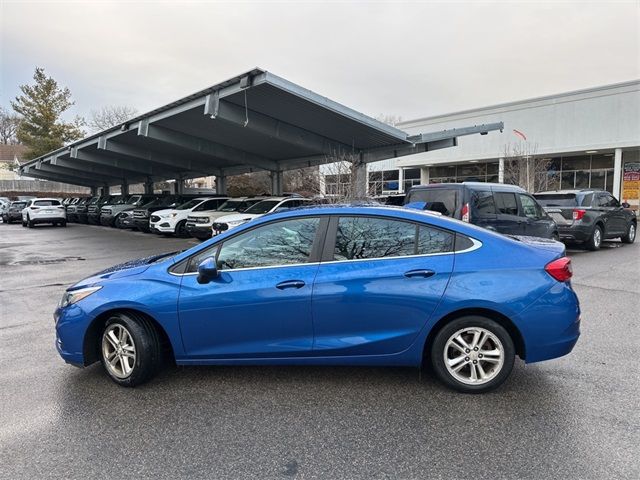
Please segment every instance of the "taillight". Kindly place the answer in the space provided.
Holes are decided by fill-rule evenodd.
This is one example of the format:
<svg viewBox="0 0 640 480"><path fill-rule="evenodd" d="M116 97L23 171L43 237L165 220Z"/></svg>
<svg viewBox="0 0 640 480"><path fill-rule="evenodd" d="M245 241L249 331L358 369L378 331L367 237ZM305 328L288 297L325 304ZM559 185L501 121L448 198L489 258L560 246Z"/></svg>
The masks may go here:
<svg viewBox="0 0 640 480"><path fill-rule="evenodd" d="M558 259L551 262L545 266L545 271L549 274L555 279L560 282L564 282L570 280L572 276L572 272L571 261L568 257L562 257Z"/></svg>
<svg viewBox="0 0 640 480"><path fill-rule="evenodd" d="M573 221L580 220L585 216L586 210L582 209L574 209L573 212Z"/></svg>
<svg viewBox="0 0 640 480"><path fill-rule="evenodd" d="M469 222L470 220L470 215L469 204L467 203L463 205L461 212L461 220L465 222Z"/></svg>

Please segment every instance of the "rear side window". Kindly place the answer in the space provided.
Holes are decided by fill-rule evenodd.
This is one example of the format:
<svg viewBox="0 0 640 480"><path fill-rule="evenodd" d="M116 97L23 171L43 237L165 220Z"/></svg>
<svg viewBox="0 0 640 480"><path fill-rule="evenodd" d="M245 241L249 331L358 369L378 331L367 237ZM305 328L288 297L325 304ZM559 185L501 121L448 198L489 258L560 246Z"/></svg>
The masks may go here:
<svg viewBox="0 0 640 480"><path fill-rule="evenodd" d="M416 253L420 255L423 254L444 253L453 251L454 243L454 234L439 229L423 226L418 227L417 251Z"/></svg>
<svg viewBox="0 0 640 480"><path fill-rule="evenodd" d="M491 191L471 191L471 202L474 210L475 216L481 216L494 215L496 214L496 210L494 202L493 195Z"/></svg>
<svg viewBox="0 0 640 480"><path fill-rule="evenodd" d="M455 189L439 188L430 188L426 189L419 189L411 191L405 203L422 202L426 202L425 209L435 211L451 217L455 215L457 205L458 191Z"/></svg>
<svg viewBox="0 0 640 480"><path fill-rule="evenodd" d="M60 202L56 200L36 200L38 201L34 201L33 205L36 206L60 206Z"/></svg>
<svg viewBox="0 0 640 480"><path fill-rule="evenodd" d="M495 192L494 197L496 209L498 214L514 215L518 215L518 207L516 201L516 197L514 193L504 192Z"/></svg>
<svg viewBox="0 0 640 480"><path fill-rule="evenodd" d="M449 252L453 250L454 235L450 233L436 228L420 226L410 222L363 216L364 217L340 217L338 221L336 241L334 251L334 260L373 259Z"/></svg>

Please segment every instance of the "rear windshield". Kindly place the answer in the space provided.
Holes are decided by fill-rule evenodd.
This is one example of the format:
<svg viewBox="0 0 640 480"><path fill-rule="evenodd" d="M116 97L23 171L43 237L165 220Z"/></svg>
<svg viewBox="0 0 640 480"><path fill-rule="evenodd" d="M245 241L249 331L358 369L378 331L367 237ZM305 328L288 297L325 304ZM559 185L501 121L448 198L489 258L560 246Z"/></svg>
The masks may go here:
<svg viewBox="0 0 640 480"><path fill-rule="evenodd" d="M425 209L435 211L451 217L455 214L457 203L457 189L435 188L431 188L427 189L422 189L412 190L408 195L405 203L422 202L426 202Z"/></svg>
<svg viewBox="0 0 640 480"><path fill-rule="evenodd" d="M10 206L12 208L23 208L26 206L26 202L12 202Z"/></svg>
<svg viewBox="0 0 640 480"><path fill-rule="evenodd" d="M56 200L38 200L33 203L34 206L60 206L60 202Z"/></svg>
<svg viewBox="0 0 640 480"><path fill-rule="evenodd" d="M566 194L544 194L534 195L537 201L544 207L564 207L587 206L591 206L592 194L580 194L568 193Z"/></svg>

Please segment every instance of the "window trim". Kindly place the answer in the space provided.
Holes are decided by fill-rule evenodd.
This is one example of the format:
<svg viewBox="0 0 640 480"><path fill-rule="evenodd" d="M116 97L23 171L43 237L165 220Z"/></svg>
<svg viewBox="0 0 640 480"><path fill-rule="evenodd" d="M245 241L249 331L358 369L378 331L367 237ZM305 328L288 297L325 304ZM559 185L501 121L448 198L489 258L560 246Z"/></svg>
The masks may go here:
<svg viewBox="0 0 640 480"><path fill-rule="evenodd" d="M294 264L251 267L245 267L233 269L221 269L220 272L233 272L237 271L298 266L318 264L320 261L320 255L322 250L322 246L325 242L329 220L329 216L323 215L306 215L279 219L269 222L254 225L249 228L236 232L222 240L202 248L176 263L167 268L167 272L172 275L179 276L197 275L199 272L187 272L191 263L192 259L206 249L217 249L215 256L216 263L222 246L226 242L240 235L261 227L287 221L311 218L318 218L319 222L309 256L307 262ZM183 273L176 273L174 269L182 269Z"/></svg>
<svg viewBox="0 0 640 480"><path fill-rule="evenodd" d="M320 260L320 264L362 261L373 261L434 256L447 255L459 253L466 253L477 249L481 247L482 243L472 237L464 235L472 241L473 246L467 249L457 252L455 251L456 239L458 232L418 221L373 214L343 214L341 215L332 215L327 229L325 233L326 237ZM358 217L375 218L412 224L416 227L414 250L417 253L418 235L419 227L428 227L448 233L453 236L453 249L449 252L444 252L408 255L388 257L379 257L360 259L334 260L335 246L337 238L337 230L338 222L340 217Z"/></svg>

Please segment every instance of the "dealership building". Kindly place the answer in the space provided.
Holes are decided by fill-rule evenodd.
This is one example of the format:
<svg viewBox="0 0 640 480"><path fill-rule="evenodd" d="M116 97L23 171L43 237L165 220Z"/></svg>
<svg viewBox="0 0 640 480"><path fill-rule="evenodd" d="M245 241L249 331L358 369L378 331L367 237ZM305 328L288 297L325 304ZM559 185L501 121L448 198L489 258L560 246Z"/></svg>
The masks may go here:
<svg viewBox="0 0 640 480"><path fill-rule="evenodd" d="M465 136L457 138L457 146L368 164L369 194L374 195L404 193L415 184L470 181L505 182L505 163L509 164L515 158L529 158L543 163L554 189L597 188L606 189L616 197L638 206L638 177L640 168L640 80L626 82L474 109L402 122L396 126L410 134L426 131L450 130L466 126L504 122L503 134ZM345 181L344 176L332 175L331 166L322 166L321 170L325 175L325 187L328 194L337 189L335 181Z"/></svg>

